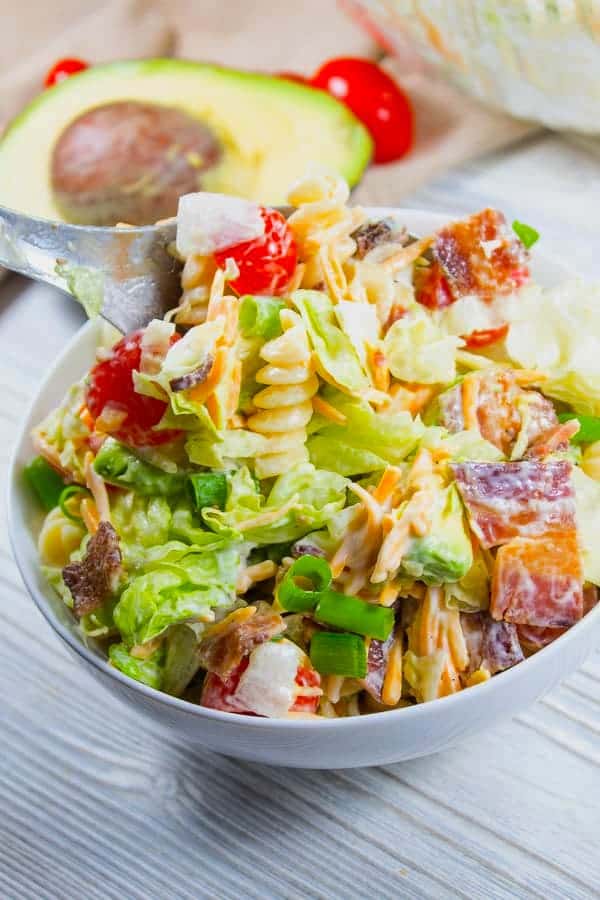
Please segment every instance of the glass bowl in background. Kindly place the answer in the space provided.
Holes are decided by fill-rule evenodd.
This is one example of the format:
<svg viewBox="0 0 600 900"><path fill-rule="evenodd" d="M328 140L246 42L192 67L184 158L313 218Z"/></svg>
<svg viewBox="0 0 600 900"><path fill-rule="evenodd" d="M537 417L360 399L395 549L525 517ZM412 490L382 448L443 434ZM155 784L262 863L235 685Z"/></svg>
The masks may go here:
<svg viewBox="0 0 600 900"><path fill-rule="evenodd" d="M466 91L486 103L521 118L540 122L552 128L600 134L600 0L341 0L341 6L389 52L401 56L415 52Z"/></svg>

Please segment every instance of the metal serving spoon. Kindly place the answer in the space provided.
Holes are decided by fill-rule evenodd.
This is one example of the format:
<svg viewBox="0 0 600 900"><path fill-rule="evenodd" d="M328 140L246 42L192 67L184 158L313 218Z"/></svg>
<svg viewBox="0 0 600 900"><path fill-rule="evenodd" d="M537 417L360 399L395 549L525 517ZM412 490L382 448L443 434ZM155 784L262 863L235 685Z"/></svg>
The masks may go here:
<svg viewBox="0 0 600 900"><path fill-rule="evenodd" d="M34 218L0 206L0 266L57 287L73 295L90 311L98 312L124 334L144 326L153 318L161 317L178 302L181 293L180 278L181 264L169 253L168 246L175 241L176 223L174 219L161 224L141 227L87 227L60 223Z"/></svg>

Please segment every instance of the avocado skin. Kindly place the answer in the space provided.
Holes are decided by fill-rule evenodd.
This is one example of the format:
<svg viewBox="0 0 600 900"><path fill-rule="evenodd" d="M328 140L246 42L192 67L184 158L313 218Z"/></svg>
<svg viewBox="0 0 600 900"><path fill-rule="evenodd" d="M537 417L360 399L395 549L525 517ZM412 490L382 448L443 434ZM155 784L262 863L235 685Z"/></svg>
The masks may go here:
<svg viewBox="0 0 600 900"><path fill-rule="evenodd" d="M52 154L58 137L76 117L97 106L129 100L171 106L197 118L214 133L223 149L222 161L215 167L203 189L233 193L268 204L282 204L292 183L304 175L309 167L316 165L339 172L353 187L360 179L372 155L372 141L366 129L345 106L325 92L276 77L183 60L157 59L111 63L95 66L41 93L13 120L0 142L0 204L48 219L62 218L52 195L50 173Z"/></svg>

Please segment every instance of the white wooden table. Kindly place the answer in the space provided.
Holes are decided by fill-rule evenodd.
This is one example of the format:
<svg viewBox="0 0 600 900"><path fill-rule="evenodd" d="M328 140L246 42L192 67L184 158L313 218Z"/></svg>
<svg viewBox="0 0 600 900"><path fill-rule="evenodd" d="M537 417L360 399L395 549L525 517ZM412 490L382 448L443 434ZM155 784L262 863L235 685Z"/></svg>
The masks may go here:
<svg viewBox="0 0 600 900"><path fill-rule="evenodd" d="M23 590L3 528L0 540L0 898L116 898L374 898L588 898L600 895L600 652L596 652L566 683L519 718L445 754L384 768L327 773L271 769L189 749L107 694L55 638ZM600 277L600 163L554 138L545 137L463 168L405 200L408 205L467 212L494 203L542 230L544 249L566 258L586 277ZM54 356L83 318L69 299L14 279L0 290L0 461L5 470L11 443L25 406Z"/></svg>

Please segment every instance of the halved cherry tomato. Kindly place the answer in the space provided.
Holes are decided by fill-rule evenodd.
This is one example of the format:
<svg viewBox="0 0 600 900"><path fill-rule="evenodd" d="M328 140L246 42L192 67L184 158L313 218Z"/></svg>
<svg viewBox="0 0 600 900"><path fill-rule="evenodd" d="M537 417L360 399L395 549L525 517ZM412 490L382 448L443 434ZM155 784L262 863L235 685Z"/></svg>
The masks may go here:
<svg viewBox="0 0 600 900"><path fill-rule="evenodd" d="M350 57L341 57L326 62L311 80L311 85L325 90L347 105L370 132L375 144L374 159L376 163L390 162L399 159L408 153L413 143L414 128L412 104L406 94L382 68L370 60Z"/></svg>
<svg viewBox="0 0 600 900"><path fill-rule="evenodd" d="M94 419L98 419L107 403L128 413L124 421L114 435L117 439L134 446L146 446L162 444L173 440L181 434L177 430L152 430L158 424L166 410L167 404L161 400L137 393L134 388L133 372L139 370L141 355L141 341L143 332L140 330L126 336L116 344L108 358L97 363L91 371L90 378L86 391L86 403L90 413ZM179 339L179 335L174 334L171 343Z"/></svg>
<svg viewBox="0 0 600 900"><path fill-rule="evenodd" d="M320 675L316 670L303 666L299 666L295 681L301 687L320 687ZM298 696L295 702L291 708L292 712L316 713L319 703L319 696Z"/></svg>
<svg viewBox="0 0 600 900"><path fill-rule="evenodd" d="M289 285L297 264L297 249L292 232L285 219L279 212L261 207L261 213L265 226L265 232L261 237L237 244L215 253L215 259L218 266L225 269L227 259L232 258L238 266L239 276L229 284L238 294L271 295L278 296L285 293Z"/></svg>
<svg viewBox="0 0 600 900"><path fill-rule="evenodd" d="M55 63L46 74L44 82L45 87L51 87L67 78L84 70L89 67L89 63L77 58L64 58Z"/></svg>
<svg viewBox="0 0 600 900"><path fill-rule="evenodd" d="M509 327L508 322L494 328L478 330L474 331L468 335L462 336L466 344L466 349L477 349L485 347L504 339L508 333Z"/></svg>

